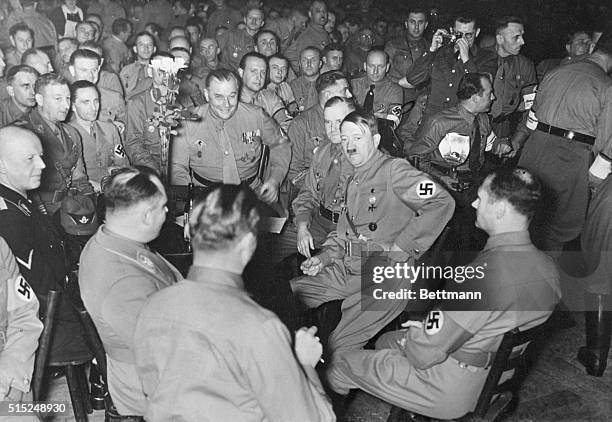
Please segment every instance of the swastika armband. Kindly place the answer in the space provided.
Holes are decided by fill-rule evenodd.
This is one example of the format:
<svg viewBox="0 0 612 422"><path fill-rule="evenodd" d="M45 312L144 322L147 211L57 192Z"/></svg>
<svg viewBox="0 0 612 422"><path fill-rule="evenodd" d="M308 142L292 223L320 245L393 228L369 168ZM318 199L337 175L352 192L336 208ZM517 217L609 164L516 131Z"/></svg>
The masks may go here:
<svg viewBox="0 0 612 422"><path fill-rule="evenodd" d="M444 324L444 313L439 310L432 310L428 315L425 321L424 328L426 335L434 335L441 331Z"/></svg>
<svg viewBox="0 0 612 422"><path fill-rule="evenodd" d="M424 180L419 182L416 188L416 192L419 199L428 199L434 196L436 192L436 186L434 182L430 180Z"/></svg>
<svg viewBox="0 0 612 422"><path fill-rule="evenodd" d="M17 295L21 300L28 302L32 301L34 297L34 293L31 287L23 277L20 274L14 281L14 288Z"/></svg>

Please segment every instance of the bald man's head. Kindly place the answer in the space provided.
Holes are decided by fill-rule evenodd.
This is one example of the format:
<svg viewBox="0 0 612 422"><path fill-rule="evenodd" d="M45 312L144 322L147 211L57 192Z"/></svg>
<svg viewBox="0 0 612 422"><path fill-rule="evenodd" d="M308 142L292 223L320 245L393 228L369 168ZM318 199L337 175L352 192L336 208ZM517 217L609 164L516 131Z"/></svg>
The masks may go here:
<svg viewBox="0 0 612 422"><path fill-rule="evenodd" d="M45 165L42 159L43 151L40 141L34 133L26 129L16 126L8 126L0 130L0 183L14 190L26 198L27 191L35 189L40 186L42 173Z"/></svg>

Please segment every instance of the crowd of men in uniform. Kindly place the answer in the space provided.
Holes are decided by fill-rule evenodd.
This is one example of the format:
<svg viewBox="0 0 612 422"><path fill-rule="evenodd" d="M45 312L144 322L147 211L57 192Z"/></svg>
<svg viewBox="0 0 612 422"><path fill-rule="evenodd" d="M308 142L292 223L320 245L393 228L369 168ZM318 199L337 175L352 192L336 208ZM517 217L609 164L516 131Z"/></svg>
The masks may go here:
<svg viewBox="0 0 612 422"><path fill-rule="evenodd" d="M561 297L556 261L565 245L581 236L591 280L586 289L587 344L577 354L590 375L601 376L605 370L612 328L609 272L612 133L612 27L598 33L577 26L567 33L565 58L534 63L523 54L525 22L515 15L498 18L493 35L481 34L481 23L467 10L425 36L431 12L417 7L408 10L400 27L362 5L363 20L319 0L280 12L250 0L236 9L223 0L201 5L183 0L154 0L126 8L113 0L64 1L43 13L33 0L14 1L0 29L0 239L2 278L0 288L0 396L27 402L37 341L49 291L73 291L77 279L81 298L105 346L113 420L336 420L327 392L342 396L357 387L393 404L433 418L457 418L473 410L504 332L545 322ZM487 300L460 309L440 301L422 321L408 321L401 330L379 334L412 304L407 298L380 300L364 263L418 265L437 240L451 253L450 264L488 267L484 278L467 287L448 279L446 291L479 290ZM288 280L297 310L313 309L319 324L290 334L278 317L249 298L241 275L253 255L278 269L299 255L301 275ZM92 357L69 293L62 296L48 357L53 362ZM178 123L167 162L163 158L159 93L168 87L168 73L150 64L157 59L184 63L176 97ZM175 216L190 236L194 265L183 275L151 245ZM263 235L257 222L282 207L290 215L279 235ZM172 207L177 186L189 186L189 193L202 192L184 215ZM410 279L394 275L383 282L389 293L410 290Z"/></svg>

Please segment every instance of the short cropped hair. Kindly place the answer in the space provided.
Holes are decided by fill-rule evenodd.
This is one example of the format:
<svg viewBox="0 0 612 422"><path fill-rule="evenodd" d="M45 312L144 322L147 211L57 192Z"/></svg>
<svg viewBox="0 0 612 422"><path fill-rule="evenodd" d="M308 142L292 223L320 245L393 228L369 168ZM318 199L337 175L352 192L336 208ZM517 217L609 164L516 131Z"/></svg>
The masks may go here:
<svg viewBox="0 0 612 422"><path fill-rule="evenodd" d="M254 36L254 40L255 44L257 44L259 40L259 39L262 35L267 34L272 35L275 39L277 43L278 46L280 46L279 38L278 38L277 34L272 31L268 29L260 29Z"/></svg>
<svg viewBox="0 0 612 422"><path fill-rule="evenodd" d="M111 29L113 35L119 35L120 33L127 32L132 26L132 22L125 18L118 18L113 21Z"/></svg>
<svg viewBox="0 0 612 422"><path fill-rule="evenodd" d="M379 133L377 120L373 114L358 110L352 112L345 117L341 124L341 128L345 123L352 123L356 125L361 128L363 133L367 128L372 136L373 136Z"/></svg>
<svg viewBox="0 0 612 422"><path fill-rule="evenodd" d="M370 54L377 53L378 53L382 54L385 58L385 63L387 63L388 64L390 59L388 54L384 49L384 48L379 46L375 46L370 49L367 53L366 58L366 63L369 58Z"/></svg>
<svg viewBox="0 0 612 422"><path fill-rule="evenodd" d="M8 84L10 85L13 81L18 73L27 73L35 76L39 78L39 72L30 66L23 64L22 64L11 67L7 73L6 78Z"/></svg>
<svg viewBox="0 0 612 422"><path fill-rule="evenodd" d="M77 59L81 58L84 59L89 59L96 60L99 66L102 60L99 54L89 49L79 48L72 53L70 59L70 65L74 65Z"/></svg>
<svg viewBox="0 0 612 422"><path fill-rule="evenodd" d="M152 41L154 46L156 43L156 41L154 36L150 33L146 31L142 31L138 33L137 33L134 38L134 45L136 45L139 39L140 38L144 36L149 37Z"/></svg>
<svg viewBox="0 0 612 422"><path fill-rule="evenodd" d="M463 15L458 15L454 17L454 22L458 22L462 24L468 24L474 22L474 28L478 28L478 22L475 16L470 14L461 14Z"/></svg>
<svg viewBox="0 0 612 422"><path fill-rule="evenodd" d="M331 43L327 45L326 45L323 50L322 52L323 56L328 56L326 55L333 51L339 51L344 53L344 49L340 44L336 43Z"/></svg>
<svg viewBox="0 0 612 422"><path fill-rule="evenodd" d="M160 176L151 168L143 166L134 166L120 169L114 174L113 174L104 188L104 199L107 211L111 212L122 209L127 209L143 201L149 201L163 194L154 180L156 179L161 184Z"/></svg>
<svg viewBox="0 0 612 422"><path fill-rule="evenodd" d="M163 30L163 28L158 24L154 22L149 22L144 26L145 32L148 27L152 33L159 35Z"/></svg>
<svg viewBox="0 0 612 422"><path fill-rule="evenodd" d="M261 54L257 52L252 51L247 53L241 58L239 65L239 68L243 70L245 69L246 63L249 58L255 58L259 59L263 61L267 64L267 60L266 57Z"/></svg>
<svg viewBox="0 0 612 422"><path fill-rule="evenodd" d="M473 72L464 75L460 81L457 90L457 97L460 101L464 101L469 99L476 94L480 95L484 92L484 88L482 83L482 79L486 79L491 81L491 77L489 73L484 73Z"/></svg>
<svg viewBox="0 0 612 422"><path fill-rule="evenodd" d="M299 57L300 61L302 56L306 51L310 50L318 53L320 59L321 57L321 50L318 48L314 46L307 46L300 51Z"/></svg>
<svg viewBox="0 0 612 422"><path fill-rule="evenodd" d="M345 104L351 111L355 111L357 108L353 98L347 98L338 96L334 96L326 101L324 108L329 108L335 106L339 104Z"/></svg>
<svg viewBox="0 0 612 422"><path fill-rule="evenodd" d="M238 88L240 89L240 79L234 71L226 69L216 69L211 71L206 78L205 85L206 88L210 88L211 83L213 79L219 82L228 81L234 80Z"/></svg>
<svg viewBox="0 0 612 422"><path fill-rule="evenodd" d="M496 34L498 34L503 30L507 28L510 23L521 24L519 25L524 25L524 21L520 18L516 16L505 16L495 21Z"/></svg>
<svg viewBox="0 0 612 422"><path fill-rule="evenodd" d="M94 88L98 94L99 96L99 92L96 85L93 83L89 81L85 80L79 80L74 82L70 85L71 101L73 104L77 98L78 90L88 88Z"/></svg>
<svg viewBox="0 0 612 422"><path fill-rule="evenodd" d="M493 171L488 177L490 181L488 189L493 200L506 200L513 206L515 210L529 219L531 219L535 214L542 196L541 185L536 176L526 169L521 167L504 167Z"/></svg>
<svg viewBox="0 0 612 422"><path fill-rule="evenodd" d="M47 73L38 77L35 86L35 94L41 94L43 89L48 86L55 85L64 85L69 86L68 82L62 75L55 73Z"/></svg>
<svg viewBox="0 0 612 422"><path fill-rule="evenodd" d="M195 203L189 224L192 245L194 250L215 251L226 250L230 248L243 238L243 236L249 233L257 234L257 226L259 215L256 208L257 200L256 196L250 188L244 185L218 185L213 187L203 199Z"/></svg>
<svg viewBox="0 0 612 422"><path fill-rule="evenodd" d="M34 38L34 33L32 29L26 24L22 22L21 22L11 26L9 30L9 34L12 38L13 37L15 36L17 32L29 32L31 37Z"/></svg>
<svg viewBox="0 0 612 422"><path fill-rule="evenodd" d="M288 65L289 61L285 56L280 53L276 53L266 58L269 66L271 60L274 59L284 60Z"/></svg>
<svg viewBox="0 0 612 422"><path fill-rule="evenodd" d="M320 94L325 90L334 85L337 81L342 80L348 80L346 75L340 71L328 71L318 76L315 83L315 88L318 94Z"/></svg>

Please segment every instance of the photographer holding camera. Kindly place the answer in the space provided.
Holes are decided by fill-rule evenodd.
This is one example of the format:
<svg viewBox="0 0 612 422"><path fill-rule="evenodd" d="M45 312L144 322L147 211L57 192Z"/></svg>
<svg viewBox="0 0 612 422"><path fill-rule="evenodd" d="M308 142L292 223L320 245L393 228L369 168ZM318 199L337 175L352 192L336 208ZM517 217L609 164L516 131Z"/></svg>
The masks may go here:
<svg viewBox="0 0 612 422"><path fill-rule="evenodd" d="M467 73L494 73L497 66L495 54L491 51L480 49L475 42L480 30L474 17L466 16L457 16L454 21L454 26L448 31L444 29L438 29L433 36L429 50L416 60L406 75L407 83L416 86L426 83L431 83L430 93L422 121L445 109L455 106L458 102L456 91L460 80Z"/></svg>

